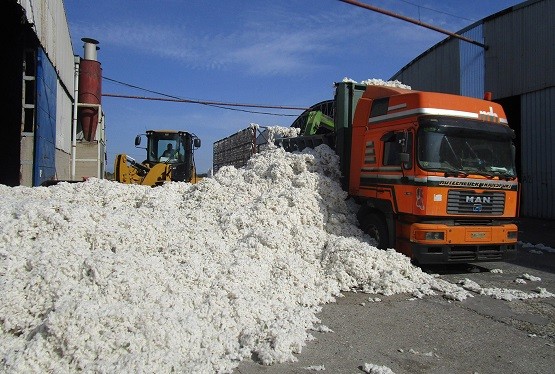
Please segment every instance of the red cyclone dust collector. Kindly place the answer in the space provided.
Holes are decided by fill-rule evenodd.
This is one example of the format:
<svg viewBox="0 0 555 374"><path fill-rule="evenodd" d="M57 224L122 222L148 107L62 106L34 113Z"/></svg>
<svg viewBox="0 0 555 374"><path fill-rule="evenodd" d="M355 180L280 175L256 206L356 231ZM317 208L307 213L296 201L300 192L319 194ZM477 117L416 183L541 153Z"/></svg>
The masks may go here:
<svg viewBox="0 0 555 374"><path fill-rule="evenodd" d="M81 124L85 141L91 141L95 140L96 131L98 123L101 100L101 84L102 76L100 63L97 60L98 41L88 38L83 38L84 46L84 59L80 59L79 69L78 102L80 105L78 111L78 118Z"/></svg>

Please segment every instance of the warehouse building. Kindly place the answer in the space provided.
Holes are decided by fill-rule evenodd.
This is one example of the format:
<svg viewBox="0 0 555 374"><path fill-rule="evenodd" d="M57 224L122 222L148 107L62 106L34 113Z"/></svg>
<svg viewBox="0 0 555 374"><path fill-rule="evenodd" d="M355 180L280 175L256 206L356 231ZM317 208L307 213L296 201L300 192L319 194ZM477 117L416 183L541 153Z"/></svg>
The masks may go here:
<svg viewBox="0 0 555 374"><path fill-rule="evenodd" d="M0 156L4 164L0 174L0 184L11 186L37 186L52 180L81 180L88 177L103 178L105 167L106 143L104 127L104 117L100 103L99 85L100 79L100 65L96 60L97 42L91 39L84 40L85 58L74 55L63 2L59 0L5 0L0 3L2 30L0 37L4 55L0 78L4 89L2 90L4 109L0 142ZM91 91L89 79L92 73L96 73L95 77L98 81ZM78 85L80 75L85 83L84 89ZM92 129L93 133L89 136L83 129Z"/></svg>
<svg viewBox="0 0 555 374"><path fill-rule="evenodd" d="M0 155L4 163L0 176L0 184L37 186L50 180L81 180L88 177L103 177L106 165L106 147L105 126L99 92L79 93L79 76L91 66L96 68L97 41L84 39L84 58L75 57L62 0L7 0L0 3L0 11L3 31L0 35L5 56L0 77L4 87L2 91L4 106L3 134L0 138ZM555 127L555 21L555 0L530 0L483 19L457 33L484 44L486 48L452 37L447 38L416 58L392 77L417 89L483 97L485 92L491 92L493 100L502 104L507 114L510 126L516 131L517 165L521 183L521 216L555 219ZM92 62L85 70L81 68L83 61Z"/></svg>
<svg viewBox="0 0 555 374"><path fill-rule="evenodd" d="M486 92L491 92L493 101L500 103L504 107L510 126L515 130L517 151L516 158L521 185L521 216L555 219L555 21L555 0L530 0L497 13L477 22L458 32L462 36L484 44L485 48L451 36L434 46L413 60L392 77L418 90L438 91L482 98Z"/></svg>

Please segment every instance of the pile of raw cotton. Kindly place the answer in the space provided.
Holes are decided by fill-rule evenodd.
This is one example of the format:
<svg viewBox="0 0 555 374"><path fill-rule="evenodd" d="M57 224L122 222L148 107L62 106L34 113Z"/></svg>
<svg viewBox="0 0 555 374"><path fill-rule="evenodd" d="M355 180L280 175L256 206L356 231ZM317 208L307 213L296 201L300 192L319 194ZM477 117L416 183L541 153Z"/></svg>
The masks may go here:
<svg viewBox="0 0 555 374"><path fill-rule="evenodd" d="M325 145L307 153L293 154L277 149L258 154L243 168L224 167L212 178L206 178L197 184L173 183L156 188L128 185L95 179L82 183L33 188L0 186L0 371L23 373L34 372L231 372L240 360L254 353L266 364L291 360L310 337L310 330L319 328L318 312L321 305L332 301L342 290L357 289L381 294L410 293L418 297L435 292L454 298L465 298L468 291L424 273L411 265L407 258L393 251L378 251L356 226L352 205L338 184L338 157Z"/></svg>
<svg viewBox="0 0 555 374"><path fill-rule="evenodd" d="M410 90L411 86L403 84L403 83L397 80L391 81L385 81L381 79L372 78L370 79L364 80L360 82L360 84L369 85L385 86L401 88ZM358 83L358 82L350 78L346 77L341 81L345 82Z"/></svg>

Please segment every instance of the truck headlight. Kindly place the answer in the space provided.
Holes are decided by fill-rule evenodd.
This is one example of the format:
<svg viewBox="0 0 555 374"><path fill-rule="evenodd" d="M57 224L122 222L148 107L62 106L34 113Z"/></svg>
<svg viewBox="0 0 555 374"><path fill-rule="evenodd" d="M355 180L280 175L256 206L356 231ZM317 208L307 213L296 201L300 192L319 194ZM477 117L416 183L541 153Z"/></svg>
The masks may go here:
<svg viewBox="0 0 555 374"><path fill-rule="evenodd" d="M415 231L415 239L417 240L430 241L436 240L441 241L445 240L445 233L442 231Z"/></svg>
<svg viewBox="0 0 555 374"><path fill-rule="evenodd" d="M518 231L508 231L507 234L507 239L512 239L516 240L518 236Z"/></svg>

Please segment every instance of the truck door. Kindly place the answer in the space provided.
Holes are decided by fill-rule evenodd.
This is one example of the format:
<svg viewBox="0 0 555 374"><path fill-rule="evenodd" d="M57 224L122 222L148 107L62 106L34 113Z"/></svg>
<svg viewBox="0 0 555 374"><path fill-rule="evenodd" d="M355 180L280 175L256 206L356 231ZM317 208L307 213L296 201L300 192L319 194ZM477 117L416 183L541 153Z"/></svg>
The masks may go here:
<svg viewBox="0 0 555 374"><path fill-rule="evenodd" d="M411 128L386 133L381 139L383 143L382 170L382 179L387 180L391 180L393 187L393 197L392 195L394 209L399 213L405 213L412 214L415 204L416 192L414 182L413 162L414 158L413 154L414 132Z"/></svg>

